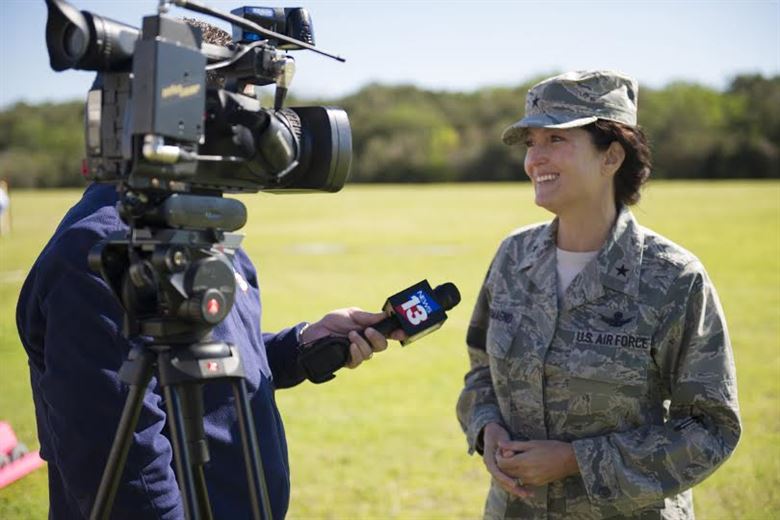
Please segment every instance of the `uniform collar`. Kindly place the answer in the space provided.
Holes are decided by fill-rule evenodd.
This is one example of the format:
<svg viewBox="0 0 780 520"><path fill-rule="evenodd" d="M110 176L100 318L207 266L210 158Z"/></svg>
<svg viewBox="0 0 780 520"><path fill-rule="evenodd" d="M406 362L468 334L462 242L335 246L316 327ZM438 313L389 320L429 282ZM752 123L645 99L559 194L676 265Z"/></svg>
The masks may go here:
<svg viewBox="0 0 780 520"><path fill-rule="evenodd" d="M634 297L638 294L644 235L632 214L626 207L620 207L616 221L605 243L597 256L573 282L571 303L565 306L571 307L599 298L608 288ZM555 253L558 218L542 228L531 245L530 252L520 263L520 268L527 271L528 275L539 288L549 285L556 280Z"/></svg>
<svg viewBox="0 0 780 520"><path fill-rule="evenodd" d="M616 291L622 292L633 297L637 297L639 290L640 270L644 243L644 234L630 211L625 207L621 207L615 224L607 241L600 251L597 259L598 273L602 285Z"/></svg>
<svg viewBox="0 0 780 520"><path fill-rule="evenodd" d="M527 254L522 257L519 266L521 270L527 271L527 275L540 290L554 296L556 289L556 240L558 225L558 218L542 227L531 243Z"/></svg>

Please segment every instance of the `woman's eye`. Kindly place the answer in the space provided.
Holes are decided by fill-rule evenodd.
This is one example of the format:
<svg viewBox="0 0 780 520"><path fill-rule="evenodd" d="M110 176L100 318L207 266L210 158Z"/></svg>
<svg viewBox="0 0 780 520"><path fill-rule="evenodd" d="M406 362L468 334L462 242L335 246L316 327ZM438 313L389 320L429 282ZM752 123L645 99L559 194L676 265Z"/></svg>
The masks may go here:
<svg viewBox="0 0 780 520"><path fill-rule="evenodd" d="M558 135L551 135L550 137L550 141L553 142L559 142L564 141L564 138L562 136Z"/></svg>
<svg viewBox="0 0 780 520"><path fill-rule="evenodd" d="M523 144L527 148L531 148L533 145L533 141L529 139L526 139Z"/></svg>

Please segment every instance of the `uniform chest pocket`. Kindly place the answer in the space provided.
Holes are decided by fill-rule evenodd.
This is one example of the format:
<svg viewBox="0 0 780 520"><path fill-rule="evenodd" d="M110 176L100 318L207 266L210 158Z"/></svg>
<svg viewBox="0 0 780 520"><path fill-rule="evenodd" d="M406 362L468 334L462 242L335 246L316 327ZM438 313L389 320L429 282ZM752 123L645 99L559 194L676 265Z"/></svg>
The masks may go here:
<svg viewBox="0 0 780 520"><path fill-rule="evenodd" d="M598 434L605 430L617 429L640 420L642 400L647 390L648 365L650 361L649 351L632 349L611 345L599 345L575 343L570 356L569 397L567 424L580 426L578 434Z"/></svg>
<svg viewBox="0 0 780 520"><path fill-rule="evenodd" d="M514 332L507 323L502 323L492 320L488 328L486 338L486 352L492 357L502 359L507 358L512 345Z"/></svg>
<svg viewBox="0 0 780 520"><path fill-rule="evenodd" d="M496 301L494 300L491 304L489 310L489 324L486 337L486 349L489 355L495 358L504 359L508 356L510 350L513 343L518 321L517 309L508 302L502 300Z"/></svg>
<svg viewBox="0 0 780 520"><path fill-rule="evenodd" d="M570 366L572 379L596 381L611 385L626 386L644 386L646 380L648 365L650 361L649 352L642 350L632 350L623 348L619 346L575 343L574 348L570 355Z"/></svg>

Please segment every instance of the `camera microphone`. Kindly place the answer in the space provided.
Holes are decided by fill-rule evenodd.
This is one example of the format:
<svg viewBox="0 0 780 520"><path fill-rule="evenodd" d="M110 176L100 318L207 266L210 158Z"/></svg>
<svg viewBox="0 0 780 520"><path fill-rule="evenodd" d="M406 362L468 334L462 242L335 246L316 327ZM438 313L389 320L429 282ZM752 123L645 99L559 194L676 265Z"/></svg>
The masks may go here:
<svg viewBox="0 0 780 520"><path fill-rule="evenodd" d="M432 289L426 279L388 298L384 306L384 311L388 316L371 327L387 337L395 330L402 329L407 337L400 342L404 346L440 328L447 318L445 311L449 310L459 303L461 298L457 288L453 283L447 282ZM346 365L350 359L350 342L348 338L340 336L327 336L299 347L298 368L313 383L322 383L335 378L334 372Z"/></svg>

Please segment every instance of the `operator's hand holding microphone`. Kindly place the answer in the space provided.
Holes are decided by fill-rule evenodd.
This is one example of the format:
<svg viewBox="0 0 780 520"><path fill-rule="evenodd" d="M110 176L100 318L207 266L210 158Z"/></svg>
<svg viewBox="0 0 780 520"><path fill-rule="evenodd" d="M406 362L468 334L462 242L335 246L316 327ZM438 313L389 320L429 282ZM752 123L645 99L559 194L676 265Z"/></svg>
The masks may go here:
<svg viewBox="0 0 780 520"><path fill-rule="evenodd" d="M322 383L335 377L333 373L344 366L353 368L372 355L373 351L382 351L388 346L385 338L395 339L406 345L438 329L447 318L445 311L460 303L460 295L454 283L445 283L432 290L426 279L416 284L390 297L384 307L384 313L369 313L353 308L335 311L303 330L299 349L298 370L314 383ZM359 325L360 333L356 331L355 324Z"/></svg>
<svg viewBox="0 0 780 520"><path fill-rule="evenodd" d="M387 348L389 340L403 341L407 336L400 327L391 331L387 337L372 327L388 316L383 312L371 313L355 307L333 310L327 314L319 321L309 324L301 331L300 340L303 349L326 337L346 337L349 341L349 361L344 365L348 368L355 368L367 359L371 358L374 352L381 352Z"/></svg>

